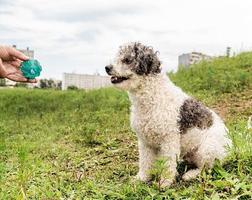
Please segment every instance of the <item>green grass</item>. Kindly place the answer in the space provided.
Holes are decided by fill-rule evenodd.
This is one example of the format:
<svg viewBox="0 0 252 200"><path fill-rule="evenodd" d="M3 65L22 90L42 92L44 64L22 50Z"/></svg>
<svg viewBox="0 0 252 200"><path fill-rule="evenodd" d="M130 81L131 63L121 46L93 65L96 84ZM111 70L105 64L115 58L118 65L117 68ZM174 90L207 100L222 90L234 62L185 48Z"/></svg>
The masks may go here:
<svg viewBox="0 0 252 200"><path fill-rule="evenodd" d="M194 93L198 93L200 91L204 91L213 94L230 93L243 91L245 89L252 89L252 52L246 52L238 55L234 57L228 58L227 57L221 58L216 58L211 61L204 61L198 64L193 65L188 69L181 67L176 74L170 73L171 79L181 87L187 91Z"/></svg>
<svg viewBox="0 0 252 200"><path fill-rule="evenodd" d="M201 63L188 70L181 70L176 74L170 74L171 78L175 83L207 104L220 110L226 109L224 115L234 146L230 151L230 155L225 161L223 165L216 163L214 169L202 172L199 178L195 181L187 183L179 181L170 188L163 191L155 184L151 186L138 182L132 181L138 170L138 162L137 140L129 125L129 102L127 94L112 88L90 91L65 91L14 89L6 89L0 90L0 199L129 199L238 199L243 200L252 198L252 130L247 129L247 119L252 112L251 103L252 99L251 84L251 73L252 59L251 53L245 53L233 58L218 59L208 63ZM204 70L205 67L214 71L215 77L208 78L208 70ZM223 80L223 70L232 80ZM244 79L239 77L239 73L244 73Z"/></svg>

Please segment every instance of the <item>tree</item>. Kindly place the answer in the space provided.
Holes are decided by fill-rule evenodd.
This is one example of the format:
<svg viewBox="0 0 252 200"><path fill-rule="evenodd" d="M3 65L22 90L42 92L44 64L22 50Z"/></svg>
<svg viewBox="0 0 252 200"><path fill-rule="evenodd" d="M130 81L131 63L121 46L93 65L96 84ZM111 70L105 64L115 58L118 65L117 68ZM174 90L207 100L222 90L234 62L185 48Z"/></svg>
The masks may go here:
<svg viewBox="0 0 252 200"><path fill-rule="evenodd" d="M230 55L231 47L227 47L226 52L226 57L228 57L229 59Z"/></svg>
<svg viewBox="0 0 252 200"><path fill-rule="evenodd" d="M39 84L40 88L45 89L43 88L47 88L47 79L40 79L40 80Z"/></svg>
<svg viewBox="0 0 252 200"><path fill-rule="evenodd" d="M26 83L25 83L19 82L21 83L16 83L14 87L17 87L28 88L28 84Z"/></svg>
<svg viewBox="0 0 252 200"><path fill-rule="evenodd" d="M68 86L67 89L68 90L78 90L78 87L74 85L70 85L72 86Z"/></svg>
<svg viewBox="0 0 252 200"><path fill-rule="evenodd" d="M52 79L40 79L39 86L41 86L39 87L43 89L48 88L61 89L62 83L62 81L56 81Z"/></svg>
<svg viewBox="0 0 252 200"><path fill-rule="evenodd" d="M58 81L58 83L56 85L56 89L59 89L59 91L62 87L62 81Z"/></svg>
<svg viewBox="0 0 252 200"><path fill-rule="evenodd" d="M6 80L2 78L0 78L0 86L6 86Z"/></svg>

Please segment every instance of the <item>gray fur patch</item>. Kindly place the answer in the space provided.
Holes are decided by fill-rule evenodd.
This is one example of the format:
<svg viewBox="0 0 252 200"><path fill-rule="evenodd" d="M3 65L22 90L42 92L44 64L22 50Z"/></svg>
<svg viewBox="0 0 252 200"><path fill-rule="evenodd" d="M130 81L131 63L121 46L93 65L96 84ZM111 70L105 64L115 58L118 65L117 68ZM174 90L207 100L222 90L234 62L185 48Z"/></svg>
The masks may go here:
<svg viewBox="0 0 252 200"><path fill-rule="evenodd" d="M156 74L161 72L161 66L160 68L161 63L157 55L159 53L154 51L152 47L149 47L137 42L124 46L120 47L119 55L122 59L121 58L121 62L128 65L132 70L133 71L139 75L147 75L151 73Z"/></svg>
<svg viewBox="0 0 252 200"><path fill-rule="evenodd" d="M187 99L180 108L180 114L178 122L180 131L182 134L186 133L187 130L191 128L196 127L201 129L205 129L210 127L213 123L213 119L212 114L204 105L194 99Z"/></svg>

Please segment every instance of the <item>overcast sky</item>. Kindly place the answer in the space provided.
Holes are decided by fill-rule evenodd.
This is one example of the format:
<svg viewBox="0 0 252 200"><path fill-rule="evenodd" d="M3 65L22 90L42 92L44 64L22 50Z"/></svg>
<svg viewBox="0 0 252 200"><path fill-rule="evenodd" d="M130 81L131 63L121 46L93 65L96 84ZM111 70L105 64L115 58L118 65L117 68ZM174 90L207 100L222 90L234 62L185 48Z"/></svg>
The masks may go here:
<svg viewBox="0 0 252 200"><path fill-rule="evenodd" d="M238 52L252 49L252 0L246 0L123 0L63 0L59 1L43 0L0 0L0 44L10 45L15 44L20 48L30 47L35 50L35 56L43 66L42 77L62 79L62 72L70 72L92 74L96 72L104 74L104 66L113 59L119 45L131 41L139 41L150 46L159 51L164 70L173 70L177 68L179 54L195 51L199 51L211 55L217 55L224 54L227 46L231 46L233 51Z"/></svg>

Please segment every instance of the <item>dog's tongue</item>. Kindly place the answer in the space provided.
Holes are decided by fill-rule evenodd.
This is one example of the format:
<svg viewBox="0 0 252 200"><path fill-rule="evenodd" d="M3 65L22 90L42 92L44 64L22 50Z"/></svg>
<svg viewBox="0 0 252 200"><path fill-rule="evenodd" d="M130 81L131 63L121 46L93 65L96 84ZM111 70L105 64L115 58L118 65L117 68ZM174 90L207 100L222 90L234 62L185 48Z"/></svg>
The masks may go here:
<svg viewBox="0 0 252 200"><path fill-rule="evenodd" d="M116 81L117 79L117 77L113 76L111 77L111 81Z"/></svg>
<svg viewBox="0 0 252 200"><path fill-rule="evenodd" d="M120 77L112 76L111 78L111 82L114 83L121 83L123 81L129 79L126 77Z"/></svg>
<svg viewBox="0 0 252 200"><path fill-rule="evenodd" d="M119 83L123 81L125 79L121 77L112 76L111 78L111 82L114 83Z"/></svg>

